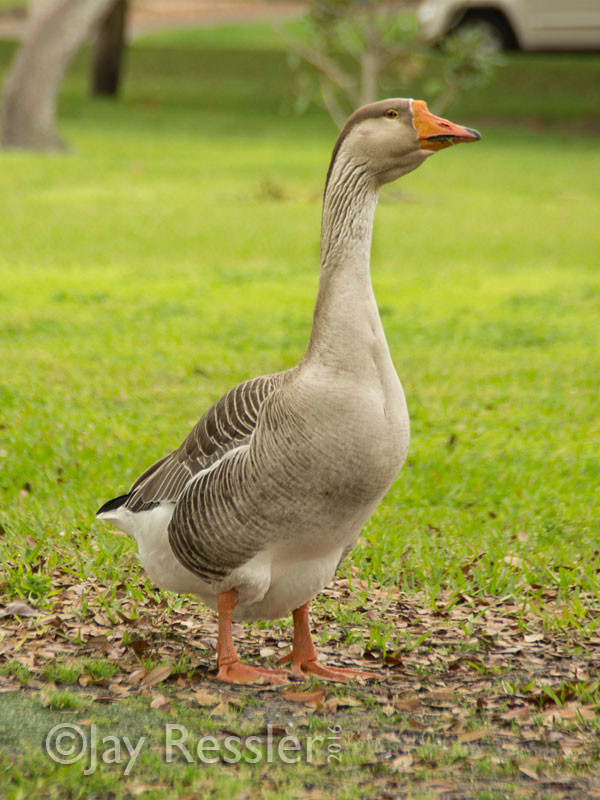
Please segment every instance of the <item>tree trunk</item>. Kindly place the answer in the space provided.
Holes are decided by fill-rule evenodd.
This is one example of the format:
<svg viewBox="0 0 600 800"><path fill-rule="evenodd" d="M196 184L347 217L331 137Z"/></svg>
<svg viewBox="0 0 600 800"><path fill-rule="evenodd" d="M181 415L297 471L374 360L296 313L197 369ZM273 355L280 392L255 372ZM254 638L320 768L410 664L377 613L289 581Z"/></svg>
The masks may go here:
<svg viewBox="0 0 600 800"><path fill-rule="evenodd" d="M24 41L14 57L5 80L2 113L2 146L7 147L46 150L60 150L66 147L57 131L55 122L58 92L67 67L87 36L91 26L114 0L46 0L46 8L39 8L41 1L36 3L36 9Z"/></svg>
<svg viewBox="0 0 600 800"><path fill-rule="evenodd" d="M28 16L28 20L30 25L41 16L45 16L50 11L53 6L57 6L61 0L29 0L27 8Z"/></svg>
<svg viewBox="0 0 600 800"><path fill-rule="evenodd" d="M378 17L379 11L373 4L366 8L363 38L363 49L360 59L360 91L359 102L361 106L376 100L380 79L380 54L383 50L381 33L378 28Z"/></svg>
<svg viewBox="0 0 600 800"><path fill-rule="evenodd" d="M122 67L125 39L128 0L113 0L112 4L107 13L100 23L95 44L92 68L92 95L102 95L115 97L118 92Z"/></svg>

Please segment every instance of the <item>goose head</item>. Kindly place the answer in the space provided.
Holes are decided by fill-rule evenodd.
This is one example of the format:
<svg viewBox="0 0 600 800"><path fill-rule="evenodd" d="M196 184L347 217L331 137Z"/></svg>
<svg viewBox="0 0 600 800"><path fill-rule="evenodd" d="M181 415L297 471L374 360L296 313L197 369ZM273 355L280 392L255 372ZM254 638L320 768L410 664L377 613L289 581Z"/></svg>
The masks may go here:
<svg viewBox="0 0 600 800"><path fill-rule="evenodd" d="M359 165L377 186L390 182L415 169L436 151L463 142L478 141L482 137L476 130L464 127L432 114L424 101L394 98L368 104L355 111L348 119L335 144L328 175L329 181L335 164Z"/></svg>

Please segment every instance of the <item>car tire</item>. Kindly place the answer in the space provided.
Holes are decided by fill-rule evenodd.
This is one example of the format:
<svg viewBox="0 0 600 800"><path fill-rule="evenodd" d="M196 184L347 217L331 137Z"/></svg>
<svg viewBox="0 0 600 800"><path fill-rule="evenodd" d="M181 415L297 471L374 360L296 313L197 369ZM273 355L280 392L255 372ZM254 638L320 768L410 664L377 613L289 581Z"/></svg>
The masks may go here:
<svg viewBox="0 0 600 800"><path fill-rule="evenodd" d="M514 34L509 24L503 16L496 12L467 12L453 30L454 34L474 30L478 31L484 39L486 48L491 52L500 52L504 50L515 49L517 44Z"/></svg>

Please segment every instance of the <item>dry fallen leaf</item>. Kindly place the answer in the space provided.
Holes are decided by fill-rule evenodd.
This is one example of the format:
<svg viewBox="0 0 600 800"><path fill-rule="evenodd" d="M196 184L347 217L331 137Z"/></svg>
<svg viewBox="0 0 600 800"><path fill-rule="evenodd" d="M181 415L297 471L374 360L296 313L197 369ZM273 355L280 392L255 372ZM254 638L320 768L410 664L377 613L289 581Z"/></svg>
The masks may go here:
<svg viewBox="0 0 600 800"><path fill-rule="evenodd" d="M322 687L309 692L297 692L292 689L286 689L280 694L281 698L292 702L300 703L317 708L322 706L325 698L325 691Z"/></svg>
<svg viewBox="0 0 600 800"><path fill-rule="evenodd" d="M40 691L39 699L42 706L46 707L50 705L51 699L49 692L56 689L56 686L53 684L48 684L45 688Z"/></svg>
<svg viewBox="0 0 600 800"><path fill-rule="evenodd" d="M551 725L555 722L560 720L567 721L575 721L578 719L587 720L591 720L595 718L596 714L593 708L577 704L570 704L559 708L553 708L543 714L542 719L544 725Z"/></svg>
<svg viewBox="0 0 600 800"><path fill-rule="evenodd" d="M545 638L543 633L534 633L532 634L528 634L524 635L524 641L527 643L533 643L541 641Z"/></svg>
<svg viewBox="0 0 600 800"><path fill-rule="evenodd" d="M139 668L132 671L128 677L128 682L133 685L138 683L148 674L146 668Z"/></svg>
<svg viewBox="0 0 600 800"><path fill-rule="evenodd" d="M520 557L515 555L509 554L504 557L504 561L507 565L512 566L518 568L523 568L523 561Z"/></svg>
<svg viewBox="0 0 600 800"><path fill-rule="evenodd" d="M395 702L395 706L397 710L402 711L414 711L422 706L420 699L416 697L410 698L404 698L399 700Z"/></svg>
<svg viewBox="0 0 600 800"><path fill-rule="evenodd" d="M413 758L412 754L404 754L400 756L393 759L390 763L390 769L395 772L404 773L412 772L414 771L412 767L413 762Z"/></svg>
<svg viewBox="0 0 600 800"><path fill-rule="evenodd" d="M11 602L2 609L0 611L0 618L8 616L18 616L27 617L38 616L39 612L26 604L21 602Z"/></svg>
<svg viewBox="0 0 600 800"><path fill-rule="evenodd" d="M384 661L384 664L389 667L392 668L400 666L403 664L403 660L399 655L393 654L386 654Z"/></svg>
<svg viewBox="0 0 600 800"><path fill-rule="evenodd" d="M424 695L423 700L424 703L430 703L434 704L441 703L454 703L456 700L456 692L449 690L435 690L429 692Z"/></svg>
<svg viewBox="0 0 600 800"><path fill-rule="evenodd" d="M168 699L165 695L159 694L155 696L150 705L151 709L156 709L168 712L172 708Z"/></svg>
<svg viewBox="0 0 600 800"><path fill-rule="evenodd" d="M155 685L165 680L171 674L172 668L170 665L160 665L149 672L142 680L139 688L146 689Z"/></svg>
<svg viewBox="0 0 600 800"><path fill-rule="evenodd" d="M142 784L137 782L127 786L127 791L133 796L138 796L145 793L149 792L153 792L169 788L165 785L153 784Z"/></svg>
<svg viewBox="0 0 600 800"><path fill-rule="evenodd" d="M363 702L359 699L352 696L342 696L336 698L338 707L363 707Z"/></svg>
<svg viewBox="0 0 600 800"><path fill-rule="evenodd" d="M227 700L221 700L216 706L209 711L210 716L226 716L229 712L230 708L229 704Z"/></svg>
<svg viewBox="0 0 600 800"><path fill-rule="evenodd" d="M443 795L447 793L452 792L456 790L456 785L450 781L436 780L425 784L426 789L435 793Z"/></svg>
<svg viewBox="0 0 600 800"><path fill-rule="evenodd" d="M128 646L132 649L137 657L141 657L150 646L150 643L146 640L142 638L138 638L131 641Z"/></svg>
<svg viewBox="0 0 600 800"><path fill-rule="evenodd" d="M526 764L519 764L518 767L519 771L525 775L533 780L538 781L539 777L537 772L535 768Z"/></svg>
<svg viewBox="0 0 600 800"><path fill-rule="evenodd" d="M119 683L115 682L108 683L108 690L120 696L126 696L130 694L130 688Z"/></svg>
<svg viewBox="0 0 600 800"><path fill-rule="evenodd" d="M462 733L457 737L457 741L461 743L466 743L480 740L480 739L484 738L490 734L490 729L486 728L481 728L483 729L474 730Z"/></svg>
<svg viewBox="0 0 600 800"><path fill-rule="evenodd" d="M529 720L531 717L531 709L527 707L518 707L520 708L513 709L500 715L499 714L499 718L505 721L514 721L522 725L525 720Z"/></svg>
<svg viewBox="0 0 600 800"><path fill-rule="evenodd" d="M257 735L262 736L270 736L270 735L282 737L288 735L288 730L286 727L275 725L270 725L259 730Z"/></svg>
<svg viewBox="0 0 600 800"><path fill-rule="evenodd" d="M193 698L198 704L202 706L206 706L215 705L219 703L221 699L220 696L214 694L207 691L203 689L200 689L192 693Z"/></svg>

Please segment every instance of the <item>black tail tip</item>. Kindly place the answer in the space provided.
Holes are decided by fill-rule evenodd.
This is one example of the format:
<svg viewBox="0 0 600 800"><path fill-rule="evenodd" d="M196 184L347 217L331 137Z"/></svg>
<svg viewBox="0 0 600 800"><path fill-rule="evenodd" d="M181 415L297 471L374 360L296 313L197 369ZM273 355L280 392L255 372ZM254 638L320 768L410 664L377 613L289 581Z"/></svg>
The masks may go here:
<svg viewBox="0 0 600 800"><path fill-rule="evenodd" d="M96 512L96 516L109 511L117 509L124 505L126 501L129 497L129 493L128 493L112 499L108 501Z"/></svg>

